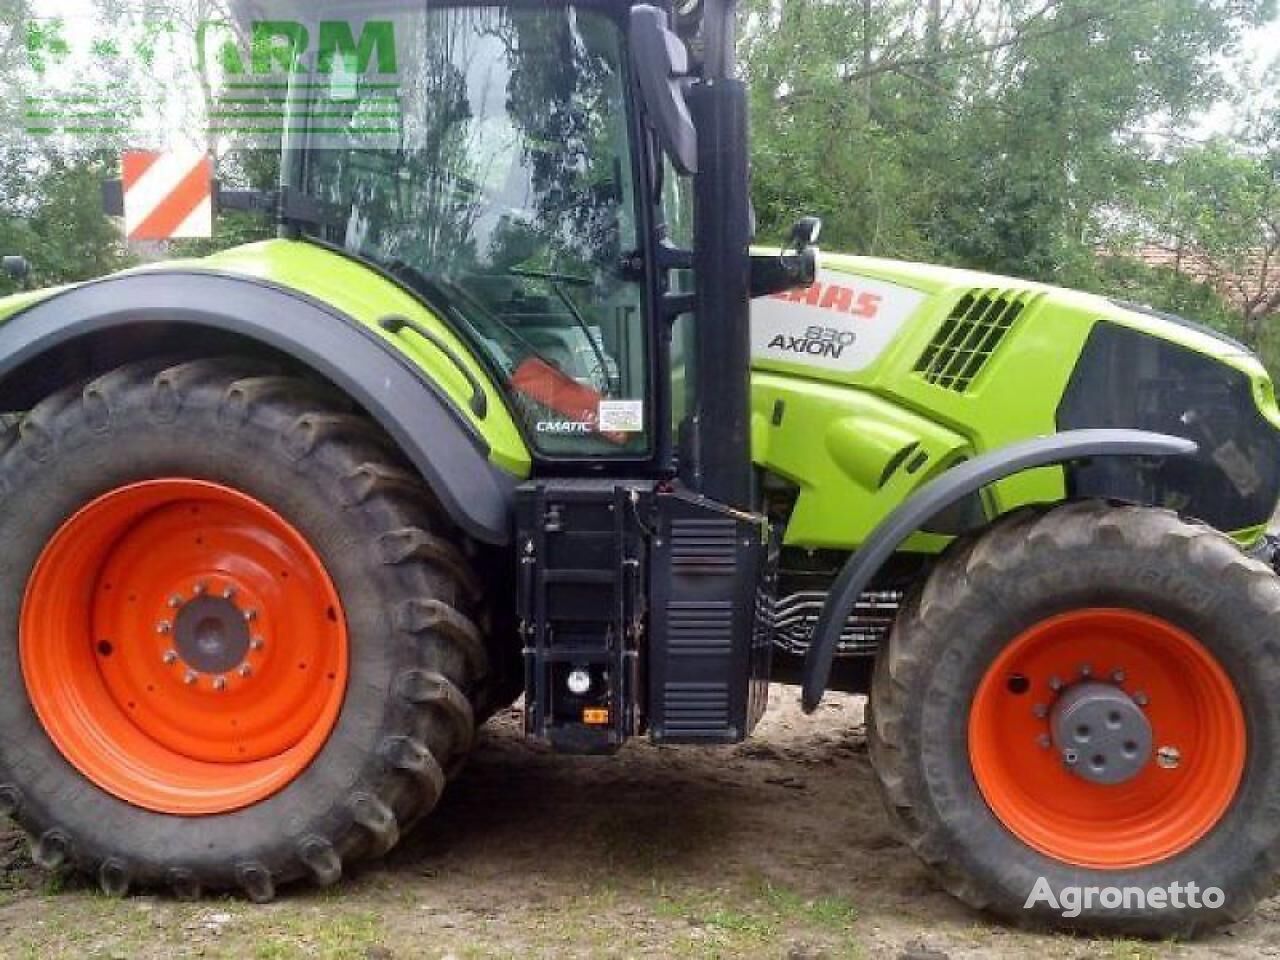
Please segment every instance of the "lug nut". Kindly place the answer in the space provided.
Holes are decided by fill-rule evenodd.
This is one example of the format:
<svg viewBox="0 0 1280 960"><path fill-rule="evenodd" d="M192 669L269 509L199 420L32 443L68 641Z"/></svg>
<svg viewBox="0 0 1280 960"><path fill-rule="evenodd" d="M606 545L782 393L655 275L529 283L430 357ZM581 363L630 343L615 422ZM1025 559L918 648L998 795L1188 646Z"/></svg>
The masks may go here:
<svg viewBox="0 0 1280 960"><path fill-rule="evenodd" d="M181 607L183 603L183 597L178 594L174 594L169 598L168 603L170 607L175 609Z"/></svg>
<svg viewBox="0 0 1280 960"><path fill-rule="evenodd" d="M1033 715L1042 719L1046 717L1048 713L1048 709L1046 705L1042 704L1035 704L1033 707Z"/></svg>
<svg viewBox="0 0 1280 960"><path fill-rule="evenodd" d="M1048 682L1050 689L1055 692L1060 691L1064 685L1062 680L1056 676L1052 676Z"/></svg>
<svg viewBox="0 0 1280 960"><path fill-rule="evenodd" d="M207 588L206 584L202 582L198 582L192 586L192 593L197 596L203 595L206 592Z"/></svg>
<svg viewBox="0 0 1280 960"><path fill-rule="evenodd" d="M182 679L184 683L189 686L196 684L198 677L194 671L188 670Z"/></svg>
<svg viewBox="0 0 1280 960"><path fill-rule="evenodd" d="M177 662L179 657L176 651L172 650L169 650L164 653L162 658L164 663L167 665L171 665Z"/></svg>
<svg viewBox="0 0 1280 960"><path fill-rule="evenodd" d="M1126 675L1124 671L1120 669L1117 669L1112 671L1111 678L1115 684L1123 684L1126 678Z"/></svg>
<svg viewBox="0 0 1280 960"><path fill-rule="evenodd" d="M243 611L243 617L246 622L253 622L258 616L256 609L249 608Z"/></svg>
<svg viewBox="0 0 1280 960"><path fill-rule="evenodd" d="M1167 745L1159 748L1156 757L1158 765L1165 769L1174 769L1178 767L1181 759L1180 751L1176 746Z"/></svg>
<svg viewBox="0 0 1280 960"><path fill-rule="evenodd" d="M227 684L226 678L223 676L219 676L214 678L212 685L216 691L221 691L225 689Z"/></svg>
<svg viewBox="0 0 1280 960"><path fill-rule="evenodd" d="M222 595L225 600L232 600L236 595L235 587L229 586L224 589Z"/></svg>
<svg viewBox="0 0 1280 960"><path fill-rule="evenodd" d="M1082 677L1087 677L1091 676L1092 670L1091 665L1086 663L1079 666L1079 672Z"/></svg>
<svg viewBox="0 0 1280 960"><path fill-rule="evenodd" d="M1144 708L1149 702L1149 698L1145 692L1139 691L1133 695L1133 699L1136 704Z"/></svg>
<svg viewBox="0 0 1280 960"><path fill-rule="evenodd" d="M250 643L251 650L258 651L263 649L265 645L264 640L260 637L256 636L251 638Z"/></svg>
<svg viewBox="0 0 1280 960"><path fill-rule="evenodd" d="M1051 746L1051 737L1047 734L1040 734L1037 738L1037 743L1041 748L1046 749Z"/></svg>
<svg viewBox="0 0 1280 960"><path fill-rule="evenodd" d="M167 634L172 631L172 626L169 621L159 621L156 626L156 632L160 634Z"/></svg>
<svg viewBox="0 0 1280 960"><path fill-rule="evenodd" d="M252 673L252 668L249 664L245 663L239 666L237 671L240 676L247 679Z"/></svg>

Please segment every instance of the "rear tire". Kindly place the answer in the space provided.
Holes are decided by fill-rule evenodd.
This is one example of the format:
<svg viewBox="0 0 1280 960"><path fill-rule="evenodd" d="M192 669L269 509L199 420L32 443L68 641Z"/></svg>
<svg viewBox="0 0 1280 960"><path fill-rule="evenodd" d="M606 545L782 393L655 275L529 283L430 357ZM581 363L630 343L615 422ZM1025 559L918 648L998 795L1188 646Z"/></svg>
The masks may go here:
<svg viewBox="0 0 1280 960"><path fill-rule="evenodd" d="M269 900L280 885L307 877L321 885L335 883L351 863L389 851L406 827L430 811L471 744L476 720L473 706L488 699L488 653L474 617L481 608L481 585L465 556L469 548L381 431L326 387L284 375L254 360L229 359L130 365L47 398L24 417L12 444L0 449L0 669L0 812L14 817L30 834L35 862L48 868L71 867L95 878L107 893L120 894L133 887L167 888L182 898L237 888L254 900ZM347 640L346 685L311 759L271 794L238 807L204 795L199 815L178 815L184 783L164 784L156 801L117 770L90 780L93 757L41 718L75 716L55 703L60 696L98 696L111 682L90 677L51 694L38 659L60 638L42 634L36 566L50 544L82 530L70 519L102 497L159 479L184 481L172 489L199 498L192 481L233 494L274 514L313 551L337 598ZM73 657L83 641L97 656L142 656L147 670L186 669L193 700L176 685L169 694L189 711L218 702L212 677L163 652L163 667L151 662L164 639L143 629L108 639L92 635L86 618L83 637L67 642ZM314 611L288 609L282 619L296 630ZM158 700L149 719L162 726L173 708ZM49 564L51 583L72 566ZM78 728L78 736L111 735L105 726L97 732ZM260 678L255 667L242 673L246 684ZM94 582L85 591L111 590L111 584Z"/></svg>
<svg viewBox="0 0 1280 960"><path fill-rule="evenodd" d="M1017 923L1125 936L1188 936L1243 917L1272 889L1280 850L1280 581L1223 535L1160 510L1085 502L1009 514L980 535L953 545L924 585L906 604L874 671L868 726L871 757L887 808L906 842L933 870L943 886L966 903ZM1128 693L1148 718L1153 736L1151 762L1119 785L1089 781L1071 770L1043 708L1090 676ZM1104 902L1103 888L1166 888L1175 883L1222 890L1223 903L1192 908L1183 887L1179 905ZM1048 642L1070 670L1011 670L1010 663L1034 664ZM1061 892L1067 887L1099 889L1075 917ZM1177 764L1156 763L1158 747L1178 741ZM1042 877L1057 906L1041 893L1025 907ZM1134 819L1121 824L1117 812L1125 803Z"/></svg>

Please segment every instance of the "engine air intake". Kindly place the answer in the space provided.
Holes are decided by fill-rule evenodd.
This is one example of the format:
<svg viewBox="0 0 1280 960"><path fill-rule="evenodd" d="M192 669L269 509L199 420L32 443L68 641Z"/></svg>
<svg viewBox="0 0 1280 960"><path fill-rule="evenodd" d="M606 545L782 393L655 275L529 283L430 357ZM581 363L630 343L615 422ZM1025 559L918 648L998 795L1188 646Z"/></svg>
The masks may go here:
<svg viewBox="0 0 1280 960"><path fill-rule="evenodd" d="M914 372L931 384L960 393L966 392L1031 302L1032 296L1015 291L995 291L973 290L960 298L914 366Z"/></svg>

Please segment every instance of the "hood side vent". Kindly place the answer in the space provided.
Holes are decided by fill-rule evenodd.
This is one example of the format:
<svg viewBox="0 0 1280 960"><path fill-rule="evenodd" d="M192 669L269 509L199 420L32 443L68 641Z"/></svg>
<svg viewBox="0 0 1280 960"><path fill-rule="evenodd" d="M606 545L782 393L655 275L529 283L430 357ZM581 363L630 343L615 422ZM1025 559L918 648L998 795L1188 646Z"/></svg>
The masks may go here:
<svg viewBox="0 0 1280 960"><path fill-rule="evenodd" d="M977 377L1032 301L1032 295L1016 291L972 290L960 298L914 366L913 371L931 384L959 393L967 392Z"/></svg>

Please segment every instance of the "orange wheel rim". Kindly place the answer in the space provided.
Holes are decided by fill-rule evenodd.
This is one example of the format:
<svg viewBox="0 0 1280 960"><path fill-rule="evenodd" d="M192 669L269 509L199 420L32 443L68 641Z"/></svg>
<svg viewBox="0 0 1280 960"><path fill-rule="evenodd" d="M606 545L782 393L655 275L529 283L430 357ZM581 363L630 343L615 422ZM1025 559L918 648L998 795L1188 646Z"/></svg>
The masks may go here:
<svg viewBox="0 0 1280 960"><path fill-rule="evenodd" d="M1212 829L1230 806L1244 773L1247 739L1243 712L1231 681L1213 656L1192 635L1157 617L1122 609L1083 609L1046 619L1022 633L1001 652L984 676L974 696L968 724L969 752L975 779L993 814L1018 838L1049 857L1086 868L1123 869L1158 863L1189 848ZM1091 782L1067 765L1053 704L1084 681L1123 691L1150 725L1151 753L1138 770L1122 783Z"/></svg>
<svg viewBox="0 0 1280 960"><path fill-rule="evenodd" d="M329 737L344 701L348 667L347 622L336 590L319 557L296 529L263 503L228 487L192 479L160 479L123 487L101 496L65 522L44 549L28 582L20 622L20 663L31 704L52 741L71 764L102 789L127 802L158 812L191 816L223 813L249 806L283 789L309 765Z"/></svg>

